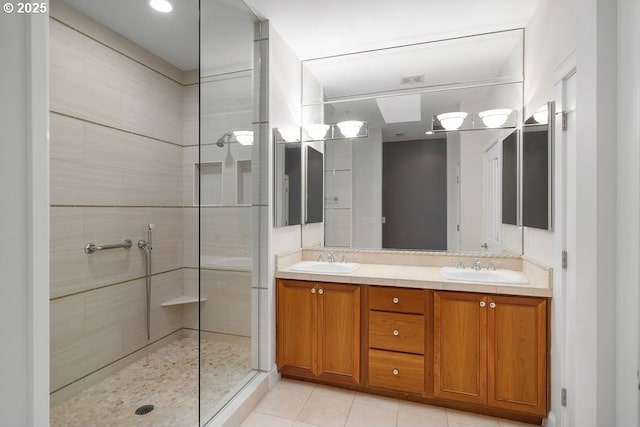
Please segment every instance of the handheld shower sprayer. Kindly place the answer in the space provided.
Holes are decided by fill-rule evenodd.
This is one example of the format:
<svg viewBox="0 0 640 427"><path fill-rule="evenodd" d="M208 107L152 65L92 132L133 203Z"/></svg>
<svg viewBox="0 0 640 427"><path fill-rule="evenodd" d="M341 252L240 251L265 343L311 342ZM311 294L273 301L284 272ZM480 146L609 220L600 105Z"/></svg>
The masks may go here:
<svg viewBox="0 0 640 427"><path fill-rule="evenodd" d="M150 340L151 304L151 286L152 264L151 252L152 248L152 231L155 227L154 223L149 223L147 231L147 241L141 239L138 242L138 247L144 251L146 260L146 316L147 336L147 340Z"/></svg>
<svg viewBox="0 0 640 427"><path fill-rule="evenodd" d="M147 236L147 240L139 240L138 242L138 246L140 249L147 250L152 250L152 231L155 227L154 223L149 223L148 225Z"/></svg>

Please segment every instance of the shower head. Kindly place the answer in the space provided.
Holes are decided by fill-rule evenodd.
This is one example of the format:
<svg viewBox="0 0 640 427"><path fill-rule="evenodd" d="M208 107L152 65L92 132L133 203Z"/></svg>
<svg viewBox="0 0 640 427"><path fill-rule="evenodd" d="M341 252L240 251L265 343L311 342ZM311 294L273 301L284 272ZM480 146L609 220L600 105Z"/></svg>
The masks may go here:
<svg viewBox="0 0 640 427"><path fill-rule="evenodd" d="M222 146L223 148L225 143L230 143L231 141L232 134L230 132L226 132L217 140L216 145L222 148Z"/></svg>

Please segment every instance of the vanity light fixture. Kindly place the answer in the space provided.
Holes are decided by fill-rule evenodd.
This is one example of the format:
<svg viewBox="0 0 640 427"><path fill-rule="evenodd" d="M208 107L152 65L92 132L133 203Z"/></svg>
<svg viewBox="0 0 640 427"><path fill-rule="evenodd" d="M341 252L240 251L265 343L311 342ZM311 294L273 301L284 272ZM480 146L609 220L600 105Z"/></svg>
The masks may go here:
<svg viewBox="0 0 640 427"><path fill-rule="evenodd" d="M538 110L533 114L533 117L536 122L540 124L547 124L548 122L548 107L546 104Z"/></svg>
<svg viewBox="0 0 640 427"><path fill-rule="evenodd" d="M494 109L490 110L486 110L477 114L482 120L485 126L489 128L497 128L503 126L507 120L512 111L511 109Z"/></svg>
<svg viewBox="0 0 640 427"><path fill-rule="evenodd" d="M306 130L309 136L313 140L322 140L326 139L327 132L331 126L324 124L314 124L306 127Z"/></svg>
<svg viewBox="0 0 640 427"><path fill-rule="evenodd" d="M459 129L462 125L465 119L469 114L465 112L450 112L448 113L444 113L436 116L439 121L444 129L449 130L455 130Z"/></svg>
<svg viewBox="0 0 640 427"><path fill-rule="evenodd" d="M278 128L278 131L285 142L291 143L300 141L300 128Z"/></svg>
<svg viewBox="0 0 640 427"><path fill-rule="evenodd" d="M162 13L168 13L172 11L173 7L171 3L167 0L149 0L148 2L149 6L153 8L155 10Z"/></svg>
<svg viewBox="0 0 640 427"><path fill-rule="evenodd" d="M337 123L337 125L344 137L349 138L355 137L359 132L363 124L362 121L351 120L349 121L344 121Z"/></svg>
<svg viewBox="0 0 640 427"><path fill-rule="evenodd" d="M242 145L252 145L254 141L254 135L253 131L234 131L233 134L237 141Z"/></svg>

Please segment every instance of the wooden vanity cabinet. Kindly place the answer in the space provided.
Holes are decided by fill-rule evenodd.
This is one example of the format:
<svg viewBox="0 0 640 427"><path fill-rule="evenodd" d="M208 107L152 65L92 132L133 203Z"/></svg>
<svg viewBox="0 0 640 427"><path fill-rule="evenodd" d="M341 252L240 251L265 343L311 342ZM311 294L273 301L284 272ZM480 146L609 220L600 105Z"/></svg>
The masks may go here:
<svg viewBox="0 0 640 427"><path fill-rule="evenodd" d="M360 377L360 286L354 285L278 279L277 330L278 367L281 373L299 377L317 378L343 384L359 384Z"/></svg>
<svg viewBox="0 0 640 427"><path fill-rule="evenodd" d="M367 385L371 387L421 395L425 389L425 309L425 290L392 287L367 286L367 307L365 369L367 373Z"/></svg>
<svg viewBox="0 0 640 427"><path fill-rule="evenodd" d="M547 408L547 299L541 298L435 291L434 296L434 368L433 383L434 397L451 400L487 405L491 407L535 415L545 416Z"/></svg>
<svg viewBox="0 0 640 427"><path fill-rule="evenodd" d="M512 296L452 291L439 291L393 287L327 283L297 280L277 279L277 357L279 371L286 377L305 379L398 398L403 398L528 422L538 422L547 415L548 395L548 302L547 298Z"/></svg>

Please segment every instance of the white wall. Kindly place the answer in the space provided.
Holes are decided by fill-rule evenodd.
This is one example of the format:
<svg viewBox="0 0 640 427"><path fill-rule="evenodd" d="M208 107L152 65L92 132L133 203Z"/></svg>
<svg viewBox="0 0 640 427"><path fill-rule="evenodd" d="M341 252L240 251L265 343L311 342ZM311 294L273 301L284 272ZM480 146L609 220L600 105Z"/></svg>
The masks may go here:
<svg viewBox="0 0 640 427"><path fill-rule="evenodd" d="M47 426L49 414L49 376L48 247L48 142L47 138L48 118L48 78L46 74L48 57L48 17L44 15L19 15L2 13L0 17L0 50L2 57L0 64L0 127L3 131L3 141L0 145L0 192L3 198L3 208L0 214L0 234L4 242L0 250L0 270L3 274L0 289L0 378L0 426Z"/></svg>
<svg viewBox="0 0 640 427"><path fill-rule="evenodd" d="M272 128L283 127L301 127L301 68L300 61L275 29L269 24L268 36L269 40L268 49L269 73L268 86L269 96L268 103L269 133L268 158L269 166L263 179L267 179L269 188L268 208L268 217L266 227L270 232L267 283L261 283L261 299L267 300L267 310L263 310L262 322L268 327L261 334L262 343L266 343L265 350L261 352L261 358L265 361L260 365L270 370L276 361L275 348L275 255L297 249L301 247L301 225L277 228L273 228L273 182L272 178L273 171Z"/></svg>
<svg viewBox="0 0 640 427"><path fill-rule="evenodd" d="M556 69L576 47L576 30L577 8L576 0L542 0L525 29L525 58L524 117L528 116L548 101L556 101L560 110L561 105L554 88L558 78L554 74ZM567 372L570 367L565 365L562 350L565 326L564 315L566 307L564 284L556 282L554 288L554 297L551 304L551 335L552 339L551 352L551 386L550 419L557 426L562 425L562 408L560 402L560 387L567 387L569 395L569 407L565 410L575 413L574 403L577 397L575 386L565 383L570 376ZM562 277L557 248L563 248L564 243L555 241L562 238L551 231L525 228L523 246L524 255L556 269L556 278ZM556 205L554 223L558 225L560 208ZM555 192L561 191L560 182L557 178L553 188Z"/></svg>
<svg viewBox="0 0 640 427"><path fill-rule="evenodd" d="M541 0L540 4L530 19L525 29L525 85L524 92L525 118L529 116L545 103L555 99L554 86L556 82L553 73L556 68L576 46L576 0ZM524 239L523 246L525 255L551 267L554 263L554 233L550 231L531 228L526 228L524 232Z"/></svg>
<svg viewBox="0 0 640 427"><path fill-rule="evenodd" d="M576 425L581 427L617 425L615 418L615 336L615 318L616 278L615 266L616 204L616 35L616 2L609 0L582 0L577 11L576 55L577 61L577 104L576 111L578 148L576 158L576 202L578 207L576 219L576 254L569 254L577 262L576 293L576 354L580 356L575 360L575 415Z"/></svg>
<svg viewBox="0 0 640 427"><path fill-rule="evenodd" d="M617 285L616 294L617 300L616 311L617 315L616 394L616 419L619 426L637 426L639 422L638 396L636 371L640 365L640 351L639 347L640 333L640 293L638 287L640 280L640 193L640 57L640 26L640 3L636 0L618 0L618 109L618 132L617 185L618 189L617 212Z"/></svg>

